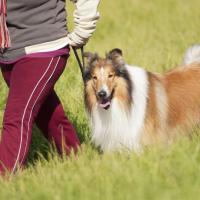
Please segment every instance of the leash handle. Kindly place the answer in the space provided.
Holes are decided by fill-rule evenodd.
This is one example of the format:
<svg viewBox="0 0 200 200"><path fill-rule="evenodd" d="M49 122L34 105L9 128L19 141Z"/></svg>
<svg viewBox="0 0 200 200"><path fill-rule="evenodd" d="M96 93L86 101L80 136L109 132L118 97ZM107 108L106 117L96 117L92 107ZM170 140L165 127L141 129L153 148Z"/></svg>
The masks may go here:
<svg viewBox="0 0 200 200"><path fill-rule="evenodd" d="M84 49L82 45L81 50L81 54L82 62L80 59L76 48L74 47L72 47L73 51L77 61L78 62L82 77L84 80L84 70L85 66L84 57Z"/></svg>

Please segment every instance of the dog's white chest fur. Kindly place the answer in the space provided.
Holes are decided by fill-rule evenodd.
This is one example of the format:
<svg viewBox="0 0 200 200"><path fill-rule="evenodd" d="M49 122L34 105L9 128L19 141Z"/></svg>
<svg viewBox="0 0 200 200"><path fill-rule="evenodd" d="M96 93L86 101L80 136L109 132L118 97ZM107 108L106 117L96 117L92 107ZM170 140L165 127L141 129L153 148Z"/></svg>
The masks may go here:
<svg viewBox="0 0 200 200"><path fill-rule="evenodd" d="M142 68L130 66L126 65L126 67L129 72L131 79L133 87L132 96L133 101L131 110L128 114L123 108L117 98L113 98L111 106L108 110L104 110L97 105L92 111L91 116L91 121L93 130L92 141L104 151L110 151L124 149L131 150L135 150L137 151L140 147L140 140L144 123L146 110L148 90L148 79L146 71Z"/></svg>

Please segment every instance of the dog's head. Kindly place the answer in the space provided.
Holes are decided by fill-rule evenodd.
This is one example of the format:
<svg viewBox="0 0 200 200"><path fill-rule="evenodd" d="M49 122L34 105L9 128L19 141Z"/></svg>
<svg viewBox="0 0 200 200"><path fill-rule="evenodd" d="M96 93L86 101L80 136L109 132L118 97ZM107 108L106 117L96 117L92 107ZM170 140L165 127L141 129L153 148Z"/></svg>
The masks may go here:
<svg viewBox="0 0 200 200"><path fill-rule="evenodd" d="M127 98L123 96L126 92L122 91L128 89L127 83L131 87L129 75L125 67L125 62L122 55L122 51L116 48L112 50L107 54L105 58L101 58L95 53L85 53L85 57L87 58L87 68L84 75L85 89L85 98L86 104L89 110L97 103L101 107L105 109L109 109L113 98L117 96L120 98Z"/></svg>

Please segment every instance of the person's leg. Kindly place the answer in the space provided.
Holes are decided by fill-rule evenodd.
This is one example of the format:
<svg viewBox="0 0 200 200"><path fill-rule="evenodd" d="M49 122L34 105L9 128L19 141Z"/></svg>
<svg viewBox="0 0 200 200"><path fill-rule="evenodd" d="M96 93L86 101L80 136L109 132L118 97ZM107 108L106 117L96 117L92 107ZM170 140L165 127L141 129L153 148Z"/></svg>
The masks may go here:
<svg viewBox="0 0 200 200"><path fill-rule="evenodd" d="M7 169L12 172L16 171L17 166L21 166L24 162L26 158L31 138L31 132L32 124L41 106L44 102L46 98L50 93L53 89L54 84L59 77L63 70L66 63L66 57L62 57L48 58L25 58L16 63L15 64L12 70L10 82L10 88L3 121L3 128L0 145L0 171L3 172Z"/></svg>
<svg viewBox="0 0 200 200"><path fill-rule="evenodd" d="M49 140L54 142L56 146L59 153L64 153L68 154L70 153L72 149L76 152L80 143L75 131L75 130L65 115L62 104L61 103L58 97L55 92L56 91L52 91L52 92L45 101L40 109L36 119L36 124L39 128L44 134L47 138Z"/></svg>
<svg viewBox="0 0 200 200"><path fill-rule="evenodd" d="M35 120L36 124L40 130L41 130L44 135L50 142L54 142L56 146L59 153L63 153L63 150L66 154L70 153L72 149L76 152L78 147L80 144L79 140L77 136L74 128L66 116L62 105L59 99L54 90L48 95L48 96L42 105L37 116ZM10 66L3 66L2 69L2 74L6 83L9 87L11 77L12 67Z"/></svg>

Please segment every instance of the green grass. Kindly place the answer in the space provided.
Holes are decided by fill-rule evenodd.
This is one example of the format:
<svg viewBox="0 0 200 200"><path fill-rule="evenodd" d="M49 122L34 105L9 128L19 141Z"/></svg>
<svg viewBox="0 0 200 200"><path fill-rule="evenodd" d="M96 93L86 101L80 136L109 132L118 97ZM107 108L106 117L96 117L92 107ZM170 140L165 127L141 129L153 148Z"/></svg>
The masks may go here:
<svg viewBox="0 0 200 200"><path fill-rule="evenodd" d="M200 193L199 187L200 183L200 136L198 136L199 130L195 130L193 139L183 138L168 146L161 147L157 146L150 149L146 149L141 155L132 154L100 154L90 143L90 131L87 118L84 110L82 89L83 89L81 77L77 63L72 53L68 64L68 66L56 86L56 90L63 102L66 113L75 126L83 146L77 157L73 156L69 158L61 159L42 137L38 130L34 127L32 143L26 168L7 180L0 178L0 199L18 199L35 199L54 200L67 199L71 200L76 199L95 200L99 199L112 200L136 199L161 200L178 199L182 200L187 199L199 199ZM115 47L123 49L124 55L128 63L138 65L152 71L162 72L175 66L181 63L184 51L188 47L192 44L200 42L200 30L199 26L200 12L199 13L200 4L199 0L148 0L128 0L124 1L118 0L102 0L99 8L101 16L97 29L93 37L89 42L86 48L89 51L98 51L103 56L105 52ZM8 90L0 76L0 121L2 121L4 107ZM72 15L72 6L68 1L69 7L69 15ZM71 17L70 18L70 28L72 26Z"/></svg>

